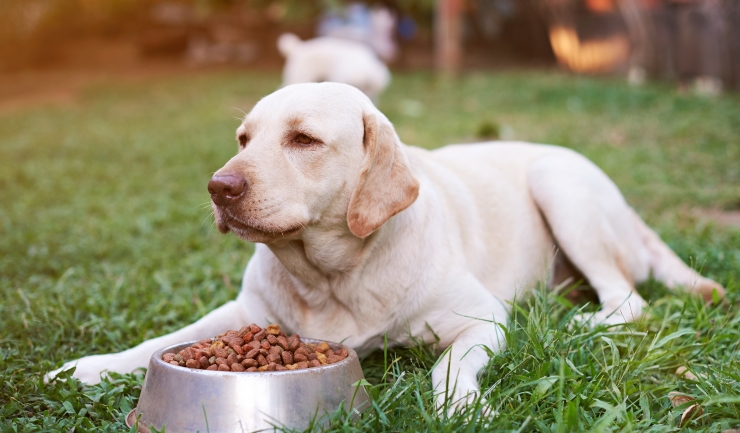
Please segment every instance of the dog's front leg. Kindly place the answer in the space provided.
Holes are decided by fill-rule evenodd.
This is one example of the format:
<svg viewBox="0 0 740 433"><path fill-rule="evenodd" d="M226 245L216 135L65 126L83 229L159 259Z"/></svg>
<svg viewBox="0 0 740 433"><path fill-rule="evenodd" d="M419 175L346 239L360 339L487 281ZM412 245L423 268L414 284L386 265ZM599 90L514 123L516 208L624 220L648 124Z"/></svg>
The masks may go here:
<svg viewBox="0 0 740 433"><path fill-rule="evenodd" d="M502 330L497 323L480 321L461 332L454 340L449 348L440 359L436 367L432 372L432 381L434 388L438 407L441 409L446 408L449 413L473 401L479 393L480 389L477 379L477 374L487 363L489 359L489 354L483 346L493 352L501 351L505 345L504 335ZM503 320L504 325L506 316L504 311L504 316L497 315L496 320Z"/></svg>
<svg viewBox="0 0 740 433"><path fill-rule="evenodd" d="M49 380L57 376L60 372L77 366L73 376L83 382L93 384L100 382L102 373L106 372L129 373L138 368L146 367L153 352L167 346L188 341L211 337L230 329L236 329L250 323L243 306L237 301L231 301L211 312L196 322L172 333L145 341L137 346L119 353L96 355L89 356L65 363L61 368L47 373L45 380Z"/></svg>

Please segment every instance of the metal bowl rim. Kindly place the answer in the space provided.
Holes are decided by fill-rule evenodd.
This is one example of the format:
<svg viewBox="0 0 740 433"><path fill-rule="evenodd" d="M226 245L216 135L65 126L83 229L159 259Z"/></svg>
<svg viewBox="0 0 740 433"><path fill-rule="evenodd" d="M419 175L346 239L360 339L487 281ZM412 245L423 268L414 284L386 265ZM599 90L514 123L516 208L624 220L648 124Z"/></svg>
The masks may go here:
<svg viewBox="0 0 740 433"><path fill-rule="evenodd" d="M171 345L158 350L153 353L151 359L160 367L171 369L174 371L181 372L185 371L189 373L210 375L215 376L244 376L245 374L254 375L296 374L311 373L322 371L329 371L351 361L353 357L359 358L353 349L344 345L323 340L301 337L301 342L326 342L330 345L339 346L348 350L348 356L344 359L333 364L329 364L318 367L307 368L298 370L251 372L216 371L212 370L196 369L180 366L176 366L163 361L162 356L166 353L178 353L174 349L186 345L189 347L201 340L197 340Z"/></svg>

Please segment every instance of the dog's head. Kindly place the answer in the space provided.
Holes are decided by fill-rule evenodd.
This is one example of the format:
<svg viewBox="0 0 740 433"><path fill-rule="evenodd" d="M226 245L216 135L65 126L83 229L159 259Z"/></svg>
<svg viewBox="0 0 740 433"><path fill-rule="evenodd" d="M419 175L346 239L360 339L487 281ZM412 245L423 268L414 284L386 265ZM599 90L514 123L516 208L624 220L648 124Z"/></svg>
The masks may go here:
<svg viewBox="0 0 740 433"><path fill-rule="evenodd" d="M233 231L239 237L248 241L267 243L300 238L303 232L316 225L345 226L357 237L364 238L377 229L392 216L410 206L418 195L419 184L411 172L406 154L391 124L363 93L351 86L335 83L310 83L292 85L279 90L261 100L246 117L237 131L238 153L215 173L208 185L217 225L221 232Z"/></svg>

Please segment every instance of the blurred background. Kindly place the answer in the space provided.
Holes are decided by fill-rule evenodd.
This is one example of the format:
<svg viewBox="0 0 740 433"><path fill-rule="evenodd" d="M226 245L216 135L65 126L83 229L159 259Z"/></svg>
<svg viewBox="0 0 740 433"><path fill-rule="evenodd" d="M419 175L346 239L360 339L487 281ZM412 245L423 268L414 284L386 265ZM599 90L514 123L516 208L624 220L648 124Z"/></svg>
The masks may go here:
<svg viewBox="0 0 740 433"><path fill-rule="evenodd" d="M0 72L5 75L0 97L23 91L21 71L59 69L95 71L143 71L158 68L194 68L223 65L256 69L279 69L283 62L274 42L282 32L292 32L305 39L323 34L367 41L394 70L433 69L453 75L465 70L510 67L558 67L575 73L619 75L637 85L653 79L674 82L682 89L711 95L740 88L740 2L733 0L393 0L361 2L330 0L3 0L0 12Z"/></svg>

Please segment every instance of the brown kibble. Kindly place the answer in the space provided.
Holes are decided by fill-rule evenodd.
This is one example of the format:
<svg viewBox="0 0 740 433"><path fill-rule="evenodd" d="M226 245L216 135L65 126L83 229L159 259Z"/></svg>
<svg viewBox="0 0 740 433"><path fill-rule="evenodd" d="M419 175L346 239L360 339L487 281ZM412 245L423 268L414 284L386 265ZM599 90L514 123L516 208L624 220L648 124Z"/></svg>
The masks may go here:
<svg viewBox="0 0 740 433"><path fill-rule="evenodd" d="M283 336L279 336L278 338L277 336L277 344L284 350L288 350L289 348L289 344L287 338Z"/></svg>
<svg viewBox="0 0 740 433"><path fill-rule="evenodd" d="M254 349L258 349L261 348L261 343L258 341L254 340L247 344L250 346Z"/></svg>
<svg viewBox="0 0 740 433"><path fill-rule="evenodd" d="M266 338L267 334L264 330L263 330L254 334L254 340L262 342L261 341Z"/></svg>
<svg viewBox="0 0 740 433"><path fill-rule="evenodd" d="M214 347L212 350L214 354L217 358L226 358L228 355L228 350L224 348L218 347Z"/></svg>
<svg viewBox="0 0 740 433"><path fill-rule="evenodd" d="M247 368L252 367L256 367L258 366L258 362L254 359L246 359L241 362L241 363L243 366Z"/></svg>
<svg viewBox="0 0 740 433"><path fill-rule="evenodd" d="M222 341L227 345L231 346L232 344L241 346L245 343L243 339L240 336L236 335L230 335L222 338Z"/></svg>
<svg viewBox="0 0 740 433"><path fill-rule="evenodd" d="M241 343L239 344L237 344L232 341L229 345L229 349L230 348L236 353L240 355L243 354L243 351L241 347Z"/></svg>
<svg viewBox="0 0 740 433"><path fill-rule="evenodd" d="M191 348L187 348L182 350L177 354L182 358L182 360L186 362L191 359L193 359L193 354Z"/></svg>
<svg viewBox="0 0 740 433"><path fill-rule="evenodd" d="M247 371L281 371L319 367L323 365L335 363L347 357L349 353L347 348L339 345L335 352L327 341L316 343L302 342L297 334L289 336L276 324L270 324L264 330L254 323L237 331L229 330L211 339L203 339L175 353L162 354L162 360L167 363L192 369L199 369L240 372ZM676 372L690 379L695 377L683 367ZM683 397L670 393L671 402L675 405Z"/></svg>

